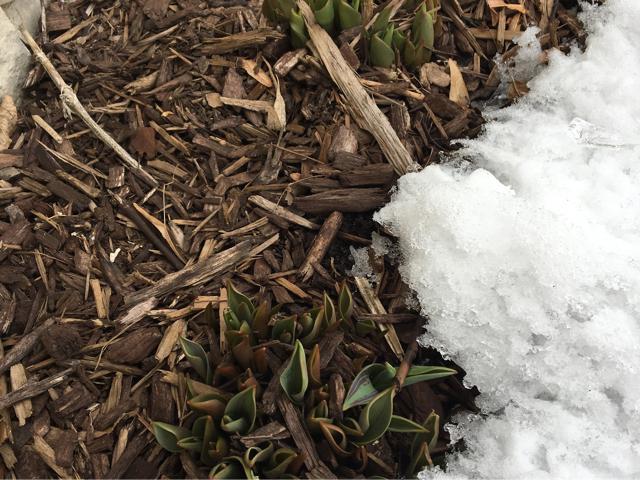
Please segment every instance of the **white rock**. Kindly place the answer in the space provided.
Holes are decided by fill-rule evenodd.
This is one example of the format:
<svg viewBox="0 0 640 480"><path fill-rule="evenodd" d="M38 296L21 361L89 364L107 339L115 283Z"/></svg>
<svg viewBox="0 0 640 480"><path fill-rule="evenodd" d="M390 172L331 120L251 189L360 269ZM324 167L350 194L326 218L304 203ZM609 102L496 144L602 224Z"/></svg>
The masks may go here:
<svg viewBox="0 0 640 480"><path fill-rule="evenodd" d="M31 55L20 39L17 26L23 25L32 33L36 32L40 16L41 9L39 0L21 0L10 2L4 2L0 8L0 43L2 50L0 57L0 99L6 94L19 99L22 86L31 63Z"/></svg>
<svg viewBox="0 0 640 480"><path fill-rule="evenodd" d="M5 12L7 16L15 26L24 26L33 35L38 30L41 13L41 5L40 0L13 0L2 5L2 8Z"/></svg>

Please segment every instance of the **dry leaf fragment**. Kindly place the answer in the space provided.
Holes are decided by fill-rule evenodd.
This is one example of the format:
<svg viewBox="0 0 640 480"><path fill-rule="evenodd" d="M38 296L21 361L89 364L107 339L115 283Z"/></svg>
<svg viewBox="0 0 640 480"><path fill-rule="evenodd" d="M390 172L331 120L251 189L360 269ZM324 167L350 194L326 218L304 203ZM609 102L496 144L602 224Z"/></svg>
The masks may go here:
<svg viewBox="0 0 640 480"><path fill-rule="evenodd" d="M448 60L451 82L449 98L452 101L463 107L467 107L470 101L466 85L461 72L455 60L451 59Z"/></svg>
<svg viewBox="0 0 640 480"><path fill-rule="evenodd" d="M17 122L17 110L15 105L11 96L4 96L0 105L0 150L8 149L11 143L11 138Z"/></svg>
<svg viewBox="0 0 640 480"><path fill-rule="evenodd" d="M134 94L138 92L152 89L155 85L159 74L158 70L148 75L141 77L136 80L125 85L124 89L130 93Z"/></svg>
<svg viewBox="0 0 640 480"><path fill-rule="evenodd" d="M167 328L161 341L157 348L155 355L155 359L160 362L167 358L176 344L180 336L183 335L186 327L186 322L182 319L178 319Z"/></svg>
<svg viewBox="0 0 640 480"><path fill-rule="evenodd" d="M137 129L132 138L130 144L131 149L141 156L146 154L148 159L156 156L157 143L154 129L150 127L142 127Z"/></svg>
<svg viewBox="0 0 640 480"><path fill-rule="evenodd" d="M276 89L276 98L273 105L269 102L261 100L248 100L226 97L214 92L206 95L205 98L209 106L213 108L219 108L225 105L243 108L248 110L267 114L267 127L273 130L281 130L286 124L286 116L284 100L279 90L279 85Z"/></svg>
<svg viewBox="0 0 640 480"><path fill-rule="evenodd" d="M187 263L183 257L182 252L179 251L175 244L168 228L163 222L159 220L138 204L134 202L132 205L142 216L154 226L165 240L171 249L182 262Z"/></svg>
<svg viewBox="0 0 640 480"><path fill-rule="evenodd" d="M270 88L274 85L268 74L263 70L258 67L256 62L252 60L248 59L241 59L240 64L247 74L266 87Z"/></svg>
<svg viewBox="0 0 640 480"><path fill-rule="evenodd" d="M284 100L280 92L280 84L276 77L275 82L275 93L276 97L272 109L267 114L267 127L273 130L279 131L285 128L286 124L286 109Z"/></svg>
<svg viewBox="0 0 640 480"><path fill-rule="evenodd" d="M221 96L219 93L213 92L205 95L205 101L206 99L208 105L213 108L219 108L223 106L224 106L224 104L221 100Z"/></svg>
<svg viewBox="0 0 640 480"><path fill-rule="evenodd" d="M420 69L420 82L424 85L429 85L429 84L444 88L450 85L451 81L450 75L446 73L445 69L439 65L433 62L423 64Z"/></svg>

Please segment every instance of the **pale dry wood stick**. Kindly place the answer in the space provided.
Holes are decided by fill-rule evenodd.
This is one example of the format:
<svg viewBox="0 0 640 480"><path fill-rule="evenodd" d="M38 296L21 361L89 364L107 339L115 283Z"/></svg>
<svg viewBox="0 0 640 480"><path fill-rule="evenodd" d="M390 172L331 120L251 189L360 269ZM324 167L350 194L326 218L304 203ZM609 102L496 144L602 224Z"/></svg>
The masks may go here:
<svg viewBox="0 0 640 480"><path fill-rule="evenodd" d="M249 202L269 212L290 222L309 229L316 229L320 227L318 225L308 220L265 198L258 195L253 195L248 198Z"/></svg>
<svg viewBox="0 0 640 480"><path fill-rule="evenodd" d="M140 290L125 297L125 304L131 307L151 297L158 298L176 291L181 288L197 285L210 280L216 275L223 272L249 257L251 253L253 244L250 240L246 240L226 250L220 252L212 256L201 262L185 267L178 271L164 277L153 285L144 289Z"/></svg>
<svg viewBox="0 0 640 480"><path fill-rule="evenodd" d="M101 127L94 121L79 100L73 90L64 80L30 34L25 28L21 28L20 31L25 42L33 52L35 58L43 67L56 86L60 91L60 97L66 110L68 110L78 115L87 126L101 141L115 152L125 166L129 168L136 175L141 178L144 182L153 187L158 186L158 182L149 173L143 169L141 165Z"/></svg>
<svg viewBox="0 0 640 480"><path fill-rule="evenodd" d="M387 313L380 300L373 290L368 280L363 277L356 276L354 279L359 291L371 314L383 315ZM389 324L375 323L384 336L390 347L399 360L403 359L405 355L399 339L396 332L393 324Z"/></svg>
<svg viewBox="0 0 640 480"><path fill-rule="evenodd" d="M3 373L11 367L21 361L37 344L41 335L54 323L54 319L47 319L43 324L37 327L30 332L22 336L21 338L4 357L0 361L0 374Z"/></svg>
<svg viewBox="0 0 640 480"><path fill-rule="evenodd" d="M15 391L26 385L28 381L27 379L25 367L22 363L18 363L10 368L10 379L12 390ZM14 404L13 406L15 414L18 419L19 426L24 426L26 423L26 419L33 415L33 407L30 399L25 399Z"/></svg>
<svg viewBox="0 0 640 480"><path fill-rule="evenodd" d="M413 159L398 137L387 118L380 110L361 84L359 78L344 59L339 49L325 30L316 23L314 14L308 4L303 0L297 0L297 4L304 19L312 42L318 54L330 76L347 100L348 107L359 126L373 135L387 159L398 175L402 175L411 170L414 164Z"/></svg>
<svg viewBox="0 0 640 480"><path fill-rule="evenodd" d="M74 371L71 367L64 370L51 376L39 381L29 381L21 387L1 397L0 398L0 409L4 409L17 403L37 396L51 388L60 384Z"/></svg>

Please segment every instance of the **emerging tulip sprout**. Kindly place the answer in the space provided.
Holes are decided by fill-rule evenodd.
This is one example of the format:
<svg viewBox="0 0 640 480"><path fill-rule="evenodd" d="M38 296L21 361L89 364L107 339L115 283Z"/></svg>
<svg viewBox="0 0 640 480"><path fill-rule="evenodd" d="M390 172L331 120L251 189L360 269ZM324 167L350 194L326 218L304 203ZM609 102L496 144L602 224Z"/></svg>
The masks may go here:
<svg viewBox="0 0 640 480"><path fill-rule="evenodd" d="M153 428L158 443L171 453L189 452L197 463L210 469L209 478L294 478L304 474L304 456L291 446L269 439L244 447L240 440L264 424L258 402L263 392L263 385L274 377L267 360L268 345L286 344L291 352L277 380L281 389L299 412L312 438L319 442L325 441L332 454L353 471L370 476L368 446L390 431L412 436L409 462L404 467L404 474L410 475L431 464L430 450L436 445L440 418L433 412L422 424L394 413L394 399L399 391L395 379L397 368L387 363L375 363L365 366L351 382L338 415L330 413L328 375L322 368L319 340L328 331L343 328L353 331L361 327L352 321L353 299L346 286L342 288L336 305L326 293L322 305L300 315L285 315L265 302L256 305L228 283L228 307L223 316L229 354L215 365L211 363L208 355L200 344L182 337L179 344L197 379L187 379L189 415L184 425L172 425L154 421ZM408 372L402 386L441 378L455 374L454 370L445 367L413 365ZM212 321L211 307L206 310L208 321Z"/></svg>
<svg viewBox="0 0 640 480"><path fill-rule="evenodd" d="M435 31L434 27L437 21L437 11L439 7L439 0L425 0L416 8L406 4L404 9L409 9L413 15L409 28L401 27L390 21L392 11L389 6L380 11L375 21L365 33L368 43L368 57L372 66L388 68L400 61L407 67L414 69L425 63L430 61L434 43ZM343 31L358 27L364 28L360 0L307 0L319 25L331 35L336 35ZM290 36L293 47L298 48L305 46L309 39L304 22L293 0L265 0L263 4L263 13L271 21L288 25L290 29Z"/></svg>

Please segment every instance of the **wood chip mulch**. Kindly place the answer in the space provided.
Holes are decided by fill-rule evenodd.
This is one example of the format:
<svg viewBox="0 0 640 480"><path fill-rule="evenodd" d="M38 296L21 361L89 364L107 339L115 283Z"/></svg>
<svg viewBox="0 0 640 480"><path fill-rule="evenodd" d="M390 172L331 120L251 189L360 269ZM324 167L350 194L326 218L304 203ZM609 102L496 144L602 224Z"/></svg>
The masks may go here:
<svg viewBox="0 0 640 480"><path fill-rule="evenodd" d="M374 226L370 214L385 203L398 176L371 135L359 127L343 97L312 50L292 50L285 34L261 18L259 4L240 0L51 1L38 43L92 118L141 164L144 175L128 167L76 117L63 110L60 93L40 64L33 68L10 147L0 153L0 476L24 478L78 477L91 478L140 478L179 477L192 472L184 457L168 454L155 443L149 427L152 420L175 422L185 413L184 358L176 342L180 335L207 339L213 350L221 341L202 321L202 312L210 303L218 313L225 305L225 281L230 278L245 294L267 296L293 313L321 302L324 290L335 296L339 284L347 280L354 294L357 316L374 320L398 336L402 350L413 342L425 320L406 307L408 291L392 261L376 258L371 278L350 278L350 247L369 247ZM584 41L585 35L569 1L442 0L435 55L419 72L384 72L366 67L357 33L345 33L335 41L415 161L423 166L438 161L438 154L453 150L452 140L479 134L483 121L478 109L485 102L504 105L526 92L526 84L501 79L493 57L500 52L508 62L518 50L512 39L529 25L538 25L544 51ZM463 387L460 376L402 391L403 408L419 416L437 410L444 424L457 410L474 410L474 392ZM390 341L352 335L320 341L332 355L329 367L348 382L356 369L350 359L398 362ZM448 364L436 352L420 350L415 362ZM279 130L277 114L267 109L275 103L285 107L286 127ZM435 456L447 451L448 436L444 430Z"/></svg>

